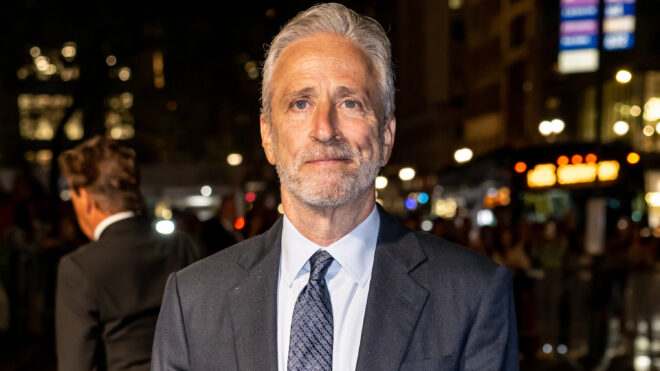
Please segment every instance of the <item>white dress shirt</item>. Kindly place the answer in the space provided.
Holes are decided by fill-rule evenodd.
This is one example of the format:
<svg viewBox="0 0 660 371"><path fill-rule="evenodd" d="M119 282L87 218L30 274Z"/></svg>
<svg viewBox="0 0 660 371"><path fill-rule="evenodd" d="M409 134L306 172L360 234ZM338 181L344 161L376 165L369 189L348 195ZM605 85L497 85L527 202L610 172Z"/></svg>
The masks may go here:
<svg viewBox="0 0 660 371"><path fill-rule="evenodd" d="M96 227L94 231L94 241L97 241L100 237L103 231L109 226L121 220L130 218L136 215L131 211L124 211L114 214L110 215L100 222Z"/></svg>
<svg viewBox="0 0 660 371"><path fill-rule="evenodd" d="M287 217L283 216L282 246L277 301L277 322L278 366L280 371L286 371L293 311L297 297L309 280L310 269L309 258L319 249L324 249L330 253L334 259L326 274L326 280L332 302L334 335L333 344L333 370L354 370L356 366L365 311L380 222L380 217L375 206L370 215L359 225L348 234L329 246L321 247L302 236Z"/></svg>

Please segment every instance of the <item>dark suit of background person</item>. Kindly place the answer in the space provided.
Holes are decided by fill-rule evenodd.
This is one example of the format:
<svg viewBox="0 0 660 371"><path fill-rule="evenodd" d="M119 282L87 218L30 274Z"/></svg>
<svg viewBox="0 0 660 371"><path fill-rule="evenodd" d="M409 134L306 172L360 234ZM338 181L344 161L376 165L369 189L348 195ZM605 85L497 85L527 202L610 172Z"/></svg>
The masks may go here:
<svg viewBox="0 0 660 371"><path fill-rule="evenodd" d="M63 371L96 369L101 370L149 370L150 364L151 344L167 275L195 261L198 254L188 236L178 232L165 236L155 231L150 220L138 215L129 215L106 226L95 241L94 230L97 234L94 213L99 211L99 205L94 202L86 208L82 196L89 195L89 200L105 201L95 188L102 184L122 184L124 175L114 175L112 169L124 168L128 173L134 172L134 161L116 160L127 152L115 142L100 137L96 137L63 155L69 160L59 160L70 185L82 186L74 197L74 205L81 228L93 241L62 258L59 263L56 306L56 334L58 369ZM90 167L77 165L83 163L104 166L107 171L88 171L84 174L77 170ZM129 201L120 213L108 212L104 214L121 215L134 208ZM108 166L108 161L116 164ZM115 198L113 203L121 203ZM111 178L118 181L109 182Z"/></svg>
<svg viewBox="0 0 660 371"><path fill-rule="evenodd" d="M283 28L271 44L263 67L261 134L267 160L276 167L280 179L283 215L268 232L237 244L169 276L154 339L152 370L282 370L293 365L296 369L421 370L517 370L519 366L515 314L509 270L476 253L433 236L406 228L376 204L374 179L389 159L395 135L394 94L389 40L380 24L339 4L319 4L299 14ZM369 286L361 286L354 278L348 291L332 285L341 274L349 275L354 261L366 264ZM299 294L294 294L286 273L309 281ZM338 269L336 276L318 269L318 255ZM308 259L303 267L288 268L300 257ZM362 328L359 336L343 336L351 329ZM362 254L352 260L343 258L345 252ZM379 224L368 224L373 215ZM364 309L364 315L350 316ZM292 319L287 337L288 318Z"/></svg>

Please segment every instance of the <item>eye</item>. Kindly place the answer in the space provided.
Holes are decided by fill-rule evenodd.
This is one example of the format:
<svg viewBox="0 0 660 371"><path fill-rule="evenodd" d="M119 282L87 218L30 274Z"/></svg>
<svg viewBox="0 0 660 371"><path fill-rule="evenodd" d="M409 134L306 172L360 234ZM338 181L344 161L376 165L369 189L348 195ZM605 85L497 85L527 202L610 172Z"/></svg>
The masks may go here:
<svg viewBox="0 0 660 371"><path fill-rule="evenodd" d="M294 105L296 109L302 110L306 108L307 108L308 102L301 100L294 102Z"/></svg>
<svg viewBox="0 0 660 371"><path fill-rule="evenodd" d="M358 107L358 103L356 101L348 100L343 103L345 108L351 109L356 108Z"/></svg>

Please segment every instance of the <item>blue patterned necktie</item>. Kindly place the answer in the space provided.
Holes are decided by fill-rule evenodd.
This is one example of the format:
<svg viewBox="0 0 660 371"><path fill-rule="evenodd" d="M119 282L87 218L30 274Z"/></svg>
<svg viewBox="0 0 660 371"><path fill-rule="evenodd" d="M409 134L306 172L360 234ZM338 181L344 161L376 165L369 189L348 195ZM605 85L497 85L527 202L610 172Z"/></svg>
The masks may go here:
<svg viewBox="0 0 660 371"><path fill-rule="evenodd" d="M308 283L301 291L296 301L293 313L287 367L289 371L316 370L332 370L333 328L333 315L330 297L325 278L326 273L334 259L326 250L318 250L310 259L311 270Z"/></svg>

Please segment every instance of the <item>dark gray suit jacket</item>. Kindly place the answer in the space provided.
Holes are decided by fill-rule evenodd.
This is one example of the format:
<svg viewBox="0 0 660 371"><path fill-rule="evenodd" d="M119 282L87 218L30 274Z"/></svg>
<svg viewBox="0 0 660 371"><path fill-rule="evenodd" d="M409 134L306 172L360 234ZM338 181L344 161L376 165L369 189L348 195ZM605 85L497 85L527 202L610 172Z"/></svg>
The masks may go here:
<svg viewBox="0 0 660 371"><path fill-rule="evenodd" d="M516 324L510 275L507 270L476 253L428 234L409 230L379 207L381 221L357 362L357 370L518 370L518 354ZM152 357L152 370L277 370L277 364L277 291L281 246L281 218L269 231L209 257L171 276L167 284L157 326Z"/></svg>
<svg viewBox="0 0 660 371"><path fill-rule="evenodd" d="M62 258L59 263L56 300L56 341L58 369L62 371L91 370L150 370L151 347L164 287L168 276L198 259L199 254L188 236L180 233L165 236L157 234L148 220L140 218L128 218L110 225L104 230L99 239L83 246Z"/></svg>

